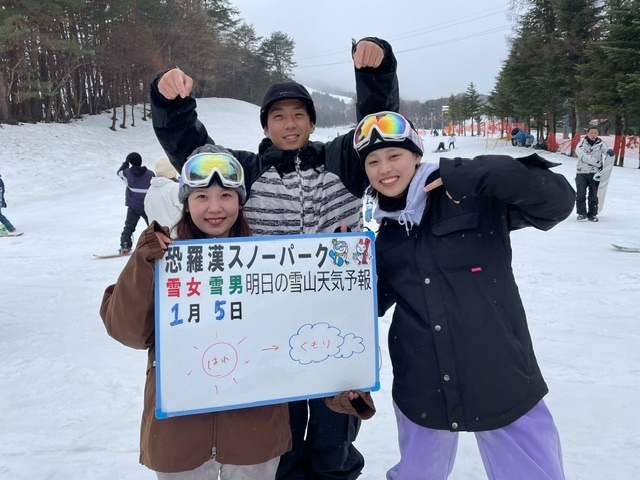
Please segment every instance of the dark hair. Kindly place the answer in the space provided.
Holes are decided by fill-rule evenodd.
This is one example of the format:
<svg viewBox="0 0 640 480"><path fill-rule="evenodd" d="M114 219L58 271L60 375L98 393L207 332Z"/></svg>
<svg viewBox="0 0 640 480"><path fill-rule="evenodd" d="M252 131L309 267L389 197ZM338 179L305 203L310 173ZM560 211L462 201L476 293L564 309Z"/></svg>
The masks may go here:
<svg viewBox="0 0 640 480"><path fill-rule="evenodd" d="M368 196L374 199L377 199L379 192L371 185L370 185L366 187L365 192L364 191L365 196Z"/></svg>
<svg viewBox="0 0 640 480"><path fill-rule="evenodd" d="M190 213L187 210L187 201L183 206L181 217L177 223L172 229L176 234L176 239L180 240L197 239L203 239L208 238L205 233L200 230L194 223ZM242 206L239 210L237 220L232 226L229 233L229 237L244 237L252 235L251 229L245 216Z"/></svg>
<svg viewBox="0 0 640 480"><path fill-rule="evenodd" d="M126 160L127 162L133 166L141 166L142 164L142 158L140 154L136 152L132 152L127 155Z"/></svg>
<svg viewBox="0 0 640 480"><path fill-rule="evenodd" d="M599 132L599 127L594 125L590 126L589 126L587 130L587 133L591 130L595 129L596 130Z"/></svg>

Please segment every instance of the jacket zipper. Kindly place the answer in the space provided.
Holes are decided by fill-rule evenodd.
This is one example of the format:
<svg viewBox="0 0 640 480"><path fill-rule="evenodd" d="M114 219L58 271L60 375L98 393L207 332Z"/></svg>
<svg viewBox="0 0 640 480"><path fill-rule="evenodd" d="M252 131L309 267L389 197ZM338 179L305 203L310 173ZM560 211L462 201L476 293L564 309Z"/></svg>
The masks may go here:
<svg viewBox="0 0 640 480"><path fill-rule="evenodd" d="M301 172L300 166L302 162L297 154L294 161L295 169L299 179L300 189L300 204L301 208L300 213L300 234L304 233L304 207L305 209L304 201L303 178Z"/></svg>
<svg viewBox="0 0 640 480"><path fill-rule="evenodd" d="M217 442L218 434L217 429L218 427L217 422L218 416L219 415L216 414L212 415L212 446L212 459L215 460L217 455Z"/></svg>

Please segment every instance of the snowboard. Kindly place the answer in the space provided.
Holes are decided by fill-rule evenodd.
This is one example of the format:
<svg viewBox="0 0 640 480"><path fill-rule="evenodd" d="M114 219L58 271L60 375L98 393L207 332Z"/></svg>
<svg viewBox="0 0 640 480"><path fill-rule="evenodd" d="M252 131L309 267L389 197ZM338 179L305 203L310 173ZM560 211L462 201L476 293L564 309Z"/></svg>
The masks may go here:
<svg viewBox="0 0 640 480"><path fill-rule="evenodd" d="M447 149L443 150L434 150L431 152L436 153L442 153L450 151L448 150L450 149Z"/></svg>
<svg viewBox="0 0 640 480"><path fill-rule="evenodd" d="M629 247L612 244L612 245L615 249L619 251L630 252L640 253L640 247Z"/></svg>
<svg viewBox="0 0 640 480"><path fill-rule="evenodd" d="M603 209L605 201L605 197L609 181L612 171L614 164L615 157L613 156L606 155L603 161L603 166L600 175L599 183L597 191L598 203L598 213L601 213Z"/></svg>
<svg viewBox="0 0 640 480"><path fill-rule="evenodd" d="M123 257L127 257L131 254L124 254L117 253L113 254L102 254L104 255L97 254L93 254L93 257L97 259L107 259Z"/></svg>
<svg viewBox="0 0 640 480"><path fill-rule="evenodd" d="M1 233L0 238L5 237L16 237L20 236L24 234L24 232L20 232L16 233L10 233L2 234Z"/></svg>

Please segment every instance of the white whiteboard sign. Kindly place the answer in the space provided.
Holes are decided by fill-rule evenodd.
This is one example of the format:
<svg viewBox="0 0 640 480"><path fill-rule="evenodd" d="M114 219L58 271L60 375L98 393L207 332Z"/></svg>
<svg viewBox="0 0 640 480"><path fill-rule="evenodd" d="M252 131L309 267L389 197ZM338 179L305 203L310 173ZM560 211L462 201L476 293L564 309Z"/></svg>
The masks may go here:
<svg viewBox="0 0 640 480"><path fill-rule="evenodd" d="M240 408L329 396L351 389L373 391L379 388L379 367L374 240L373 232L174 241L161 261L157 261L155 273L156 316L155 323L156 357L156 414L158 418Z"/></svg>

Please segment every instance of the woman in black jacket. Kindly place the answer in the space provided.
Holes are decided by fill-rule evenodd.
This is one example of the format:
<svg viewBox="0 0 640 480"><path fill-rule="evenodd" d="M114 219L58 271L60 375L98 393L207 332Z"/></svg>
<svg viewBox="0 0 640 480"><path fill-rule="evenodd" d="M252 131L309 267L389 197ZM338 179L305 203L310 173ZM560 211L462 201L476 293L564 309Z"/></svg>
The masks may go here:
<svg viewBox="0 0 640 480"><path fill-rule="evenodd" d="M411 123L396 112L383 112L365 117L355 130L354 145L363 162L378 204L373 216L380 224L376 242L379 316L396 304L388 339L394 377L392 394L398 425L401 461L387 473L387 480L446 479L453 468L459 431L474 431L487 474L490 479L564 480L559 437L552 418L542 399L548 390L537 364L523 307L511 267L510 231L529 226L548 231L572 212L575 193L565 178L548 170L555 165L535 154L521 159L498 155L484 155L473 159L441 158L440 165L421 163L422 143Z"/></svg>

